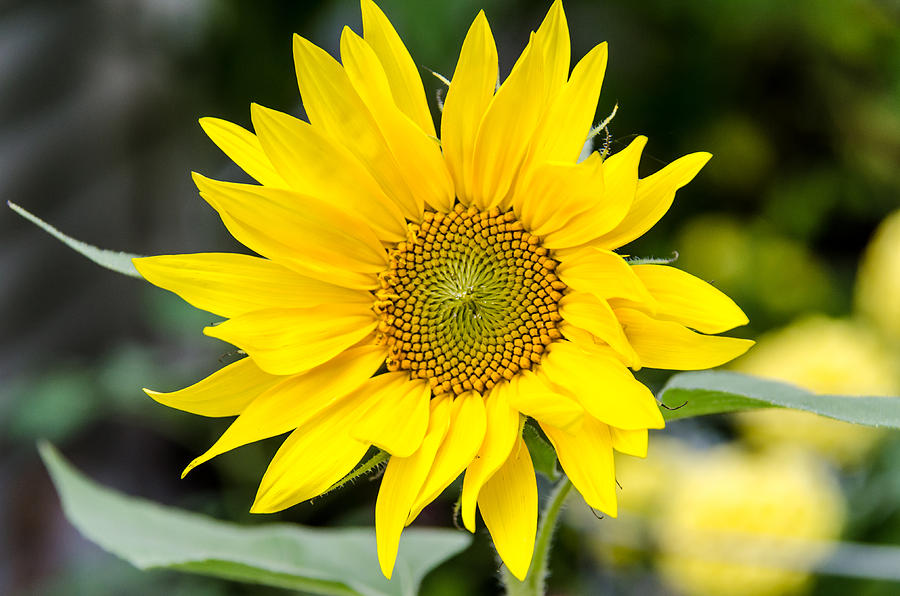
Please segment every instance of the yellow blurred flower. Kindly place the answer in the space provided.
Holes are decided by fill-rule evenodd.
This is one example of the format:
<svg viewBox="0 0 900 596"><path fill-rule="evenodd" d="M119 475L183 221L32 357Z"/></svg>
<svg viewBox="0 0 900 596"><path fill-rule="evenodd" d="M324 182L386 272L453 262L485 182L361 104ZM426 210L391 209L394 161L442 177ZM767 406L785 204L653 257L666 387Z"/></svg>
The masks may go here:
<svg viewBox="0 0 900 596"><path fill-rule="evenodd" d="M779 449L750 455L731 446L692 454L688 462L682 454L679 477L667 490L657 522L657 538L660 551L657 563L662 579L687 595L748 596L771 596L794 593L803 588L809 579L808 569L828 553L826 543L837 538L844 520L844 503L840 490L831 474L802 450Z"/></svg>
<svg viewBox="0 0 900 596"><path fill-rule="evenodd" d="M704 279L715 280L716 285L727 288L743 302L756 305L756 309L788 317L811 310L827 310L836 302L837 296L827 267L823 260L802 243L777 233L761 223L754 223L721 214L710 214L693 217L681 230L676 243L680 256L677 264ZM791 267L783 266L788 261Z"/></svg>
<svg viewBox="0 0 900 596"><path fill-rule="evenodd" d="M681 440L659 433L650 445L646 459L642 460L633 457L621 456L616 459L617 480L620 486L619 504L620 512L651 516L657 512L660 500L665 499L670 485L678 480L680 462L690 459L694 451Z"/></svg>
<svg viewBox="0 0 900 596"><path fill-rule="evenodd" d="M895 341L900 341L900 209L891 214L881 223L867 249L859 270L856 289L856 306L859 312L871 320L877 328Z"/></svg>
<svg viewBox="0 0 900 596"><path fill-rule="evenodd" d="M739 371L792 383L818 393L849 395L892 395L900 392L894 360L870 328L855 322L816 316L796 322L786 328L764 335L755 349L734 364L734 368ZM793 443L810 447L839 463L851 464L867 453L883 434L881 430L838 421L803 412L784 410L762 410L742 413L736 417L738 428L751 443L762 446L773 444Z"/></svg>

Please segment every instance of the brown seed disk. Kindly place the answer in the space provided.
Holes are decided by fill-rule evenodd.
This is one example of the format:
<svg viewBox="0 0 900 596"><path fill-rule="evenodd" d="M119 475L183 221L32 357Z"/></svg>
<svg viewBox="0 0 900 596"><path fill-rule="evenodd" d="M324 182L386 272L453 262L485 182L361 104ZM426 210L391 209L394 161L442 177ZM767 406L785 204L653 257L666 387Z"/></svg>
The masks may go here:
<svg viewBox="0 0 900 596"><path fill-rule="evenodd" d="M389 268L379 276L381 283L374 309L381 319L378 339L389 346L388 370L408 370L411 377L428 381L434 394L451 393L457 395L470 390L485 392L502 379L510 379L520 370L535 367L549 342L561 336L556 325L561 319L556 308L567 287L554 273L558 264L540 244L540 239L528 233L512 212L495 209L485 212L458 204L449 214L427 212L421 225L409 224L406 241L399 243L390 251Z"/></svg>

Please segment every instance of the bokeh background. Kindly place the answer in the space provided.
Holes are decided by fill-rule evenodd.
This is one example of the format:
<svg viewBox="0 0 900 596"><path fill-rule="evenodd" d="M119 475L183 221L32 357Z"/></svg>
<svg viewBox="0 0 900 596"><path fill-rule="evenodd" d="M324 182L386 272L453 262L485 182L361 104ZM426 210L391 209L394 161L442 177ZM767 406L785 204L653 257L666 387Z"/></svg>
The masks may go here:
<svg viewBox="0 0 900 596"><path fill-rule="evenodd" d="M610 129L614 151L640 133L651 137L642 165L647 174L688 151L707 150L716 155L697 180L681 191L666 219L627 251L640 256L680 256L677 265L716 284L743 305L752 323L737 334L761 339L758 347L734 368L800 383L821 392L900 395L900 215L881 225L900 205L900 4L893 0L603 1L567 0L575 59L603 39L610 43L610 60L597 120L620 105ZM179 481L180 470L227 426L227 420L206 420L159 406L143 395L141 386L173 391L217 369L230 348L200 333L214 318L147 284L102 270L6 210L0 222L0 594L262 594L279 592L171 572L140 573L81 538L64 519L34 443L47 437L90 476L126 492L240 522L255 523L275 518L313 525L371 524L377 483L364 483L264 520L246 513L277 438L217 458ZM196 118L211 114L248 126L251 101L301 116L290 51L292 33L298 32L335 54L342 25L361 31L356 1L6 0L0 10L0 198L19 203L75 237L106 247L146 254L239 249L191 185L189 171L240 181L245 177L204 137ZM652 437L649 462L619 459L621 519L597 519L577 497L572 499L553 562L553 594L894 594L900 585L886 580L898 560L896 552L858 577L854 545L900 545L900 435L769 413L678 422ZM485 8L500 49L501 71L506 73L549 6L549 1L471 0L436 2L381 0L419 65L450 76L466 29L480 7ZM472 548L431 574L422 590L429 594L496 594L495 561L483 531ZM800 539L844 546L797 560L789 573L766 567L757 547L737 548L750 535L777 541ZM419 524L450 525L453 497L449 492L421 516ZM422 68L429 97L442 86ZM660 374L645 378L657 389L666 377Z"/></svg>

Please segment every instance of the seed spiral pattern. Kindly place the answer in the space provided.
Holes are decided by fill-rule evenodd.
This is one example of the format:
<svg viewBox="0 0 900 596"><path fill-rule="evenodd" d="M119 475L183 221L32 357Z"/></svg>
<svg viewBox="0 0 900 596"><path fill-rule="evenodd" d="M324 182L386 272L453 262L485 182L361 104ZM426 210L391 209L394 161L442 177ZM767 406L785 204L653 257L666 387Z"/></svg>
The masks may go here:
<svg viewBox="0 0 900 596"><path fill-rule="evenodd" d="M547 345L560 337L558 303L567 288L554 273L557 263L540 244L540 239L524 230L512 212L495 209L485 212L458 204L449 214L427 212L421 225L409 224L407 238L390 252L390 266L380 275L381 289L376 292L375 312L380 316L379 340L389 345L388 370L407 370L412 378L427 379L435 395L450 393L457 395L469 390L486 391L503 378L510 379L520 370L538 364Z"/></svg>

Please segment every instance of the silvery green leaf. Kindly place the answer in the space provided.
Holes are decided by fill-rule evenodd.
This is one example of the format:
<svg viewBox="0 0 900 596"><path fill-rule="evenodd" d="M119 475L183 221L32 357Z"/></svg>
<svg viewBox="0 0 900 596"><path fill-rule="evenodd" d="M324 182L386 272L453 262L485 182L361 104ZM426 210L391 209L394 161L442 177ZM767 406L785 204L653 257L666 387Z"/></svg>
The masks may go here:
<svg viewBox="0 0 900 596"><path fill-rule="evenodd" d="M705 371L675 374L668 382L660 393L659 398L671 410L664 410L665 419L670 420L703 415L771 407L789 408L806 411L838 420L870 426L900 428L900 397L843 396L815 394L790 384L727 371Z"/></svg>
<svg viewBox="0 0 900 596"><path fill-rule="evenodd" d="M452 530L411 528L404 531L392 581L388 581L382 574L377 560L375 534L371 528L308 528L285 523L242 526L122 494L97 484L80 473L49 443L41 443L39 450L59 495L66 517L88 539L140 569L167 568L240 581L328 595L401 596L416 594L424 574L470 545L471 537L468 533Z"/></svg>
<svg viewBox="0 0 900 596"><path fill-rule="evenodd" d="M113 251L99 248L70 237L40 218L14 203L7 201L7 205L14 211L27 220L36 225L74 250L99 265L116 272L129 276L143 279L132 263L132 259L142 257L137 254Z"/></svg>

